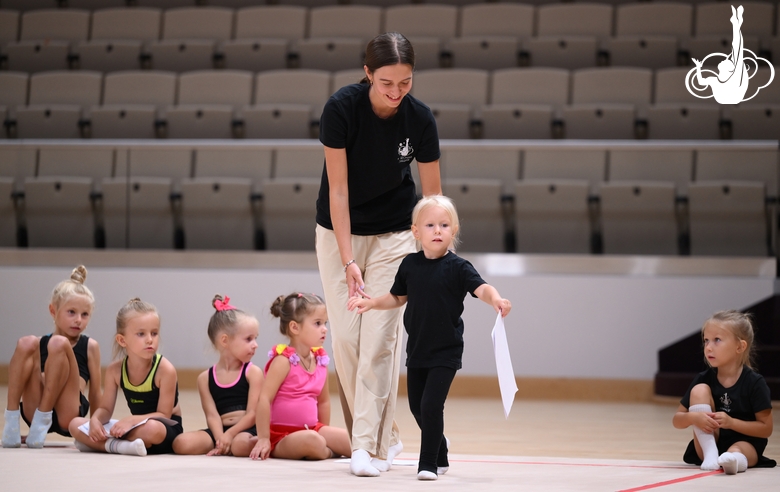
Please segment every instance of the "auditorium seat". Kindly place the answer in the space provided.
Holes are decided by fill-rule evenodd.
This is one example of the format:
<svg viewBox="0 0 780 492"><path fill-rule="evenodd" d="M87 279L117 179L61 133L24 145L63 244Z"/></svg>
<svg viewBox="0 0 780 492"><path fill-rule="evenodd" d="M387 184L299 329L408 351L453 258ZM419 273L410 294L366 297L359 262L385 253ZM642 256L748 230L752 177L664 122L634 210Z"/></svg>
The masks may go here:
<svg viewBox="0 0 780 492"><path fill-rule="evenodd" d="M267 149L216 148L203 147L196 150L194 178L214 178L218 177L251 179L253 186L253 191L261 191L263 182L271 177L273 150Z"/></svg>
<svg viewBox="0 0 780 492"><path fill-rule="evenodd" d="M700 103L682 104L662 104L652 105L647 111L647 138L652 139L658 139L673 140L677 139L692 140L703 140L707 139L714 140L720 138L720 110L716 107Z"/></svg>
<svg viewBox="0 0 780 492"><path fill-rule="evenodd" d="M696 151L696 164L695 177L696 181L754 181L763 183L767 197L778 198L778 192L778 153L773 150L702 149Z"/></svg>
<svg viewBox="0 0 780 492"><path fill-rule="evenodd" d="M690 240L692 255L723 256L768 256L767 218L765 204L765 185L759 182L745 181L692 182L689 188Z"/></svg>
<svg viewBox="0 0 780 492"><path fill-rule="evenodd" d="M604 43L604 48L609 56L609 66L639 67L657 69L676 66L677 62L678 46L677 39L672 36L620 36L607 39Z"/></svg>
<svg viewBox="0 0 780 492"><path fill-rule="evenodd" d="M451 55L453 68L470 68L492 70L517 66L519 46L517 38L510 36L469 36L467 37L454 38L447 43L447 50Z"/></svg>
<svg viewBox="0 0 780 492"><path fill-rule="evenodd" d="M115 176L144 177L161 177L173 179L173 192L180 192L180 183L183 179L192 177L192 150L188 148L135 148L131 147L125 152L117 152L117 160L115 168Z"/></svg>
<svg viewBox="0 0 780 492"><path fill-rule="evenodd" d="M324 163L324 153L321 147L309 148L302 149L276 149L275 154L273 178L305 178L320 179L323 171Z"/></svg>
<svg viewBox="0 0 780 492"><path fill-rule="evenodd" d="M271 250L294 251L315 251L315 222L313 213L320 188L320 178L275 178L265 182L263 188L264 226L266 241L266 249Z"/></svg>
<svg viewBox="0 0 780 492"><path fill-rule="evenodd" d="M60 176L85 177L93 179L96 184L102 179L111 177L113 173L114 151L110 148L58 148L47 147L39 149L37 173L37 177L50 176Z"/></svg>
<svg viewBox="0 0 780 492"><path fill-rule="evenodd" d="M160 39L162 25L162 11L158 8L148 8L134 7L132 8L114 8L96 11L92 13L91 40L125 40L148 41Z"/></svg>
<svg viewBox="0 0 780 492"><path fill-rule="evenodd" d="M91 196L94 181L90 178L60 176L29 178L25 180L25 215L28 243L31 248L44 247L91 248L95 246L95 224Z"/></svg>
<svg viewBox="0 0 780 492"><path fill-rule="evenodd" d="M306 38L306 25L309 11L304 7L296 5L266 5L239 9L236 13L236 20L235 39L256 39L273 38L291 41Z"/></svg>
<svg viewBox="0 0 780 492"><path fill-rule="evenodd" d="M616 36L673 36L677 38L690 36L692 31L694 7L689 3L655 2L651 3L634 3L615 6L615 32Z"/></svg>
<svg viewBox="0 0 780 492"><path fill-rule="evenodd" d="M327 38L309 38L299 40L293 44L291 50L297 54L300 68L308 69L334 71L343 70L362 66L364 59L365 42L359 38L337 37Z"/></svg>
<svg viewBox="0 0 780 492"><path fill-rule="evenodd" d="M444 149L440 161L442 179L452 180L477 179L485 179L500 181L502 193L510 195L514 193L514 185L520 175L520 155L517 150L509 149L452 149Z"/></svg>
<svg viewBox="0 0 780 492"><path fill-rule="evenodd" d="M79 138L81 134L79 123L82 119L84 110L101 102L102 74L97 72L79 71L80 72L55 71L33 74L30 79L29 102L28 106L18 106L16 115L19 138Z"/></svg>
<svg viewBox="0 0 780 492"><path fill-rule="evenodd" d="M530 65L536 67L547 67L562 68L572 70L596 66L597 62L598 42L596 36L540 36L528 39L523 43L524 49L528 54Z"/></svg>
<svg viewBox="0 0 780 492"><path fill-rule="evenodd" d="M508 3L471 3L460 8L460 21L458 33L460 37L477 36L512 36L518 39L524 39L533 36L534 9L531 5Z"/></svg>
<svg viewBox="0 0 780 492"><path fill-rule="evenodd" d="M129 179L125 177L103 179L101 186L103 218L106 244L106 248L157 249L172 249L174 245L174 221L171 200L172 179L168 178L134 177Z"/></svg>
<svg viewBox="0 0 780 492"><path fill-rule="evenodd" d="M185 245L185 249L232 250L254 250L255 224L251 200L252 182L248 178L203 177L202 178L184 179L181 185L182 201L182 217Z"/></svg>
<svg viewBox="0 0 780 492"><path fill-rule="evenodd" d="M19 25L20 13L15 10L0 10L0 48L4 47L6 44L17 41L19 36Z"/></svg>
<svg viewBox="0 0 780 492"><path fill-rule="evenodd" d="M692 150L638 149L629 149L614 149L609 151L609 181L627 181L643 183L661 181L674 183L678 196L686 196L688 184L693 178L693 168L694 154Z"/></svg>
<svg viewBox="0 0 780 492"><path fill-rule="evenodd" d="M600 186L600 220L604 254L659 255L676 255L678 251L678 232L675 203L675 185L671 182L627 182L611 181Z"/></svg>
<svg viewBox="0 0 780 492"><path fill-rule="evenodd" d="M351 68L353 69L342 70L334 72L332 78L332 91L334 93L344 86L359 83L366 75L363 68Z"/></svg>
<svg viewBox="0 0 780 492"><path fill-rule="evenodd" d="M380 7L364 5L338 5L332 6L313 7L309 12L309 21L308 38L355 38L360 40L365 48L366 43L381 33L382 10Z"/></svg>
<svg viewBox="0 0 780 492"><path fill-rule="evenodd" d="M488 85L488 71L473 69L433 69L417 72L412 89L412 94L417 98L425 102L432 110L437 122L438 131L441 138L470 138L470 122L476 109L487 103Z"/></svg>
<svg viewBox="0 0 780 492"><path fill-rule="evenodd" d="M457 251L470 252L501 252L505 250L504 239L504 218L502 212L502 182L494 179L476 179L444 178L442 182L442 190L444 194L452 199L457 207L461 229L459 235L461 243Z"/></svg>
<svg viewBox="0 0 780 492"><path fill-rule="evenodd" d="M525 179L516 183L515 198L515 220L516 252L521 253L550 253L586 254L590 253L591 231L588 202L589 184L586 180L536 179Z"/></svg>
<svg viewBox="0 0 780 492"><path fill-rule="evenodd" d="M585 180L589 182L591 194L596 194L599 184L605 180L606 174L606 150L574 149L534 149L525 151L523 157L522 180Z"/></svg>

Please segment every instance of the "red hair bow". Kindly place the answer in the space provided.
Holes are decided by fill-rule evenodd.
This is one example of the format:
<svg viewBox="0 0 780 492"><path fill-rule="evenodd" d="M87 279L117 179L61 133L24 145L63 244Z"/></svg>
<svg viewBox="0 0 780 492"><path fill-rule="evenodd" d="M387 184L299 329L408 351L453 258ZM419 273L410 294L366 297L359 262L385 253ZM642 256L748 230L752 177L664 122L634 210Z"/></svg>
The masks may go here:
<svg viewBox="0 0 780 492"><path fill-rule="evenodd" d="M214 306L217 312L219 312L229 310L233 310L237 309L233 306L229 305L229 302L230 298L226 296L223 301L222 301L218 299L214 301Z"/></svg>

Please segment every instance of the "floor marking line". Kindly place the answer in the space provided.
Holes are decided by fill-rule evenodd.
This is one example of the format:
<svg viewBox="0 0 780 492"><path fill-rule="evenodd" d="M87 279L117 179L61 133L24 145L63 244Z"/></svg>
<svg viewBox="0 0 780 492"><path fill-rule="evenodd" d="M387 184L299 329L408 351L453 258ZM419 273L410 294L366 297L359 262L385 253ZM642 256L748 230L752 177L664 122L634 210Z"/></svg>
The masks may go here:
<svg viewBox="0 0 780 492"><path fill-rule="evenodd" d="M647 465L612 464L606 463L576 463L554 462L515 461L481 460L466 460L450 459L449 462L474 463L509 464L534 465L547 465L570 466L595 467L637 468L646 469L675 469L684 470L691 468L687 466L669 466Z"/></svg>
<svg viewBox="0 0 780 492"><path fill-rule="evenodd" d="M680 478L646 485L634 488L629 489L625 489L617 492L637 492L646 490L684 482L723 473L723 470L716 470Z"/></svg>

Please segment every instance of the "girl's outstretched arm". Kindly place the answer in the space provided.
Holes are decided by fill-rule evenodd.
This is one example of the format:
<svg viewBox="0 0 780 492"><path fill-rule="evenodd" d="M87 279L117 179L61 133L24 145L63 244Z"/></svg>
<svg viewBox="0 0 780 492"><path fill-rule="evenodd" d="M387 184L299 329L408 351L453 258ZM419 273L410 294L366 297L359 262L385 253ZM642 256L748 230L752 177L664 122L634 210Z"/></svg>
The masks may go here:
<svg viewBox="0 0 780 492"><path fill-rule="evenodd" d="M396 296L390 293L388 293L373 299L356 296L350 297L348 304L348 310L353 311L356 307L358 310L358 314L361 314L372 309L387 310L400 307L407 302L407 296Z"/></svg>
<svg viewBox="0 0 780 492"><path fill-rule="evenodd" d="M509 300L502 298L496 289L492 286L488 284L481 284L474 292L479 299L493 307L497 313L501 313L502 317L506 317L509 313L511 309L511 303Z"/></svg>
<svg viewBox="0 0 780 492"><path fill-rule="evenodd" d="M101 390L102 386L101 375L101 364L99 344L96 340L89 338L87 351L88 355L88 368L90 376L88 398L92 415L101 406Z"/></svg>
<svg viewBox="0 0 780 492"><path fill-rule="evenodd" d="M288 358L283 356L276 356L271 363L265 377L257 404L256 413L256 424L258 441L250 453L250 458L254 460L260 459L265 461L270 455L271 450L270 439L270 416L271 404L277 394L278 390L290 371L290 362Z"/></svg>
<svg viewBox="0 0 780 492"><path fill-rule="evenodd" d="M773 427L772 408L756 413L756 421L745 421L733 418L724 412L715 412L713 418L718 424L720 428L733 430L742 434L749 436L761 438L769 438L773 431Z"/></svg>

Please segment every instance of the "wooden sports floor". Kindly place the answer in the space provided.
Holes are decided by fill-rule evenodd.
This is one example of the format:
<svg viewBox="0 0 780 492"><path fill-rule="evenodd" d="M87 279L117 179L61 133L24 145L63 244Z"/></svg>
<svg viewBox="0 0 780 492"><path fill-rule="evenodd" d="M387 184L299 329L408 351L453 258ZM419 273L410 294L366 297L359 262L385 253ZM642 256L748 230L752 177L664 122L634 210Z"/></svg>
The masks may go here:
<svg viewBox="0 0 780 492"><path fill-rule="evenodd" d="M69 440L51 434L44 450L0 449L0 490L63 491L215 491L219 490L328 491L415 491L419 490L466 491L629 491L656 490L660 492L779 491L780 469L753 469L732 477L718 472L705 472L683 463L681 457L692 432L673 429L671 419L677 405L672 402L618 403L516 400L509 418L505 420L500 400L451 398L445 407L446 434L451 441L450 470L435 482L416 481L416 461L420 434L404 399L400 397L397 418L405 448L393 469L377 478L360 478L349 475L346 460L330 460L319 462L296 462L272 459L264 462L228 457L153 456L144 458L77 452ZM184 390L181 395L185 431L206 427L196 391ZM775 430L765 454L774 459L780 458L780 405L775 403ZM333 425L343 425L338 398L333 398ZM128 415L124 402L117 401L117 417ZM0 402L6 402L6 388L0 386Z"/></svg>

